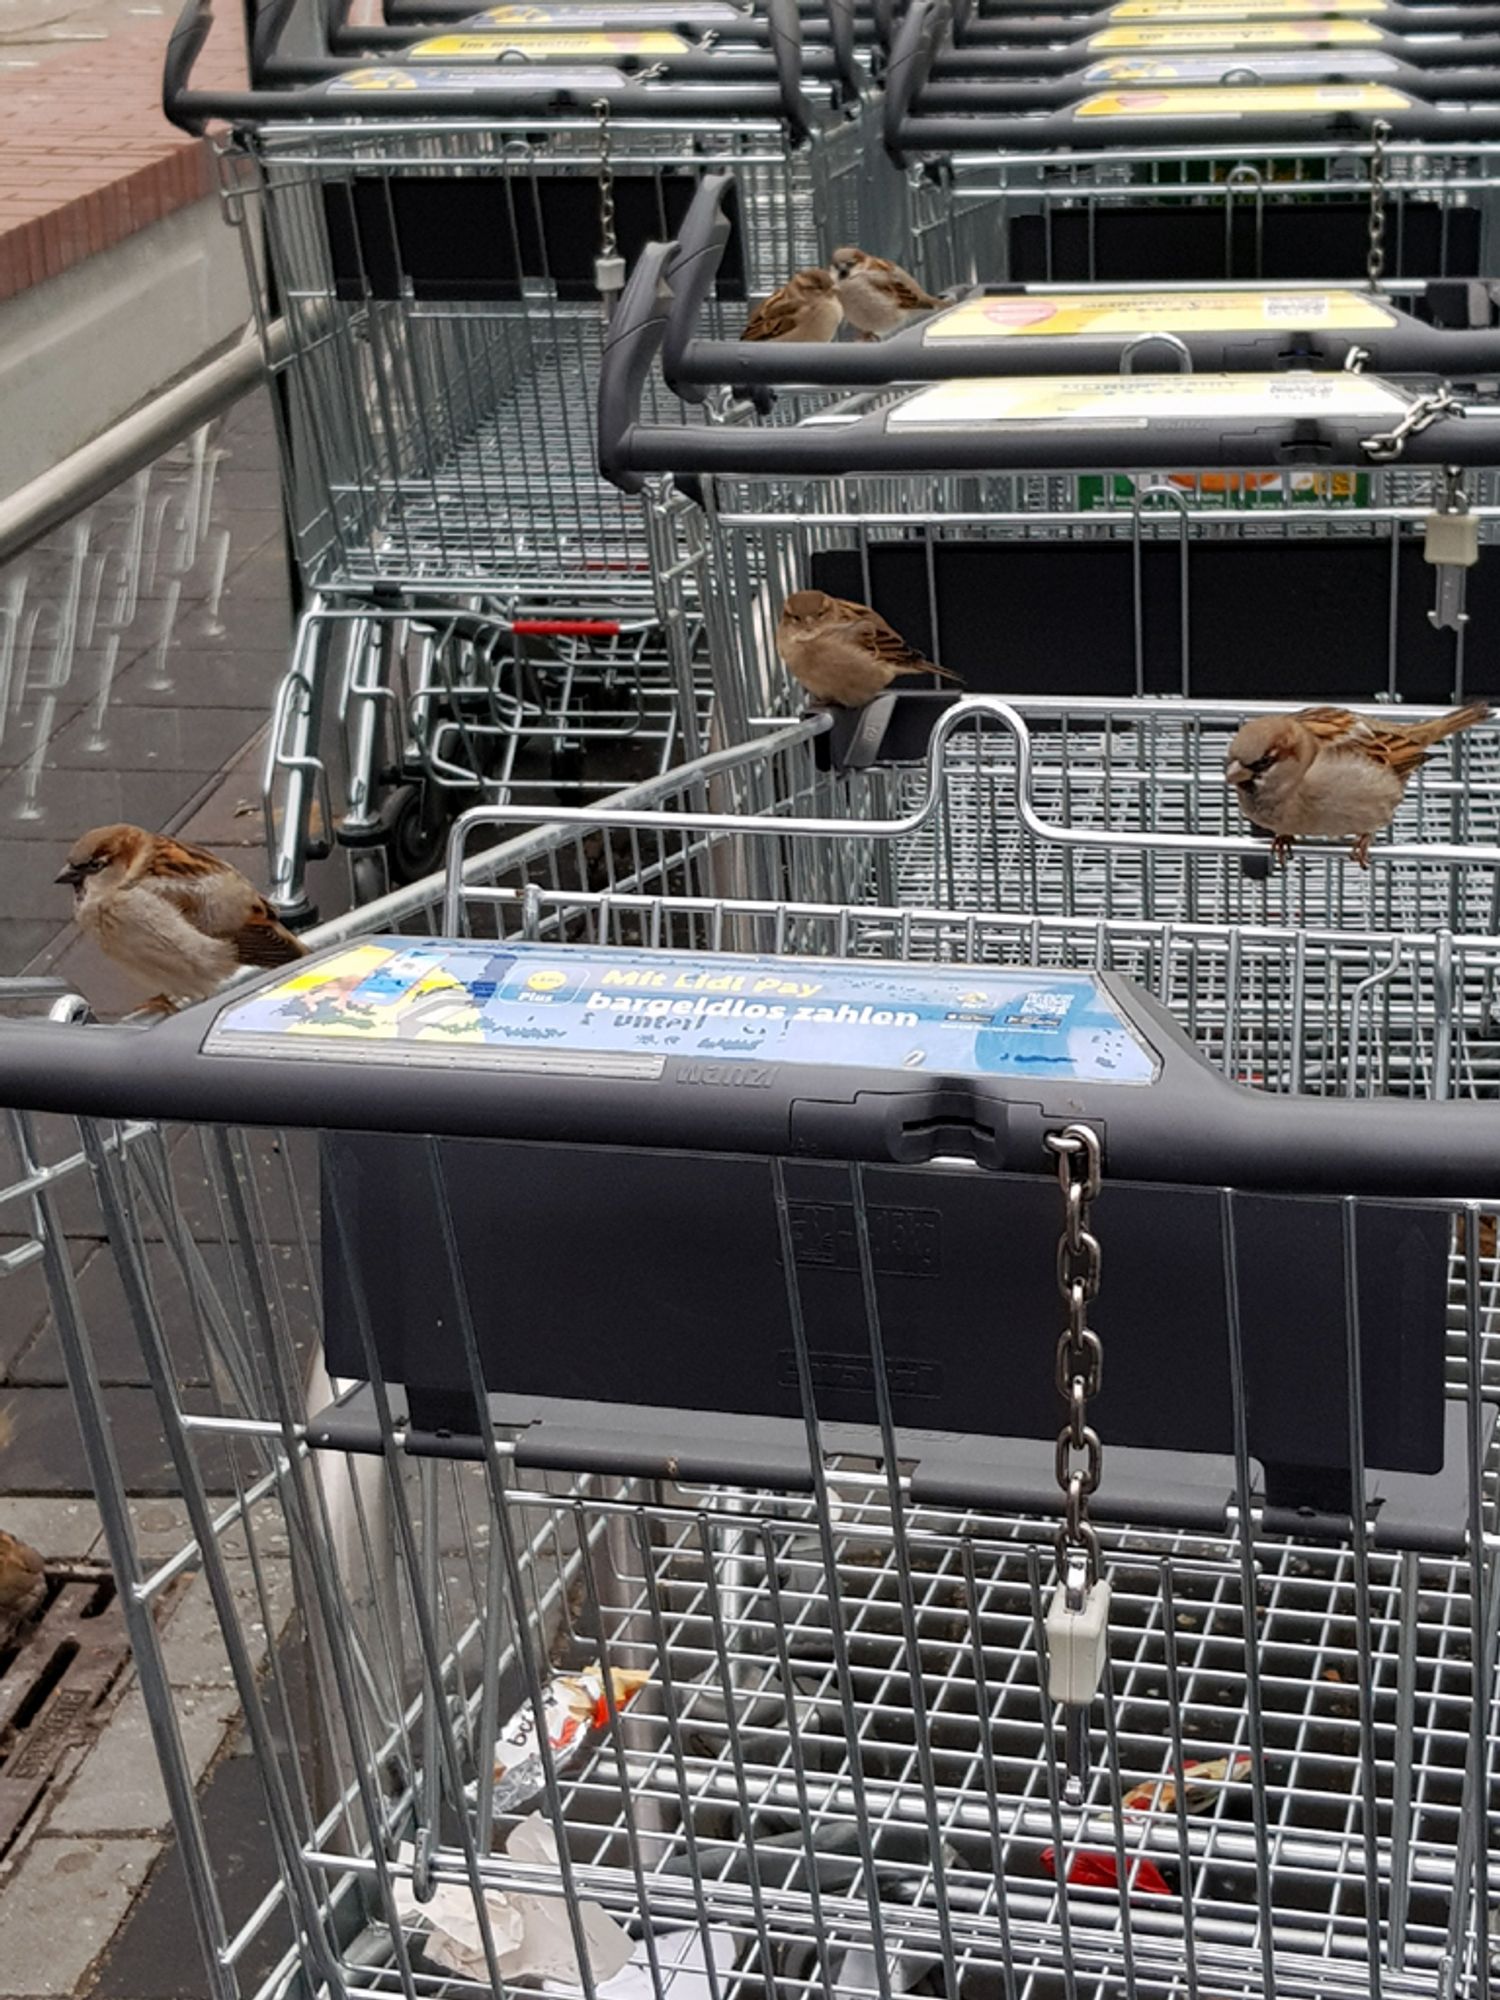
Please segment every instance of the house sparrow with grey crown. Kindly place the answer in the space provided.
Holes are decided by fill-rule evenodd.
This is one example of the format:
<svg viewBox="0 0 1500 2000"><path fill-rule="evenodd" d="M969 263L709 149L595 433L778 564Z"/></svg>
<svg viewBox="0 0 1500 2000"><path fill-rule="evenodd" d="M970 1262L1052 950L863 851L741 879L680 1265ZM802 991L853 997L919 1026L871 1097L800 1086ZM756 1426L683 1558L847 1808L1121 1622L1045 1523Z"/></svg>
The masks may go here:
<svg viewBox="0 0 1500 2000"><path fill-rule="evenodd" d="M895 330L913 315L941 309L950 302L929 294L902 268L850 245L835 250L830 265L843 314L865 341Z"/></svg>
<svg viewBox="0 0 1500 2000"><path fill-rule="evenodd" d="M238 870L204 850L126 823L91 830L76 842L57 880L74 888L74 920L117 964L156 993L148 1007L169 1013L177 1002L207 998L240 966L272 968L306 955L304 945L278 922L262 896Z"/></svg>
<svg viewBox="0 0 1500 2000"><path fill-rule="evenodd" d="M1490 705L1479 701L1421 723L1399 723L1331 707L1314 707L1292 714L1255 717L1243 725L1229 746L1225 775L1248 820L1274 836L1273 851L1284 864L1297 837L1353 837L1352 858L1367 868L1372 836L1391 823L1410 777L1424 761L1431 745L1486 720Z"/></svg>
<svg viewBox="0 0 1500 2000"><path fill-rule="evenodd" d="M749 341L789 341L823 343L833 339L844 317L831 274L823 268L803 268L754 310L740 338Z"/></svg>
<svg viewBox="0 0 1500 2000"><path fill-rule="evenodd" d="M820 703L853 708L865 705L899 676L933 675L961 684L959 677L938 666L913 649L880 614L866 606L836 598L818 589L790 593L783 605L776 632L777 650L794 678Z"/></svg>

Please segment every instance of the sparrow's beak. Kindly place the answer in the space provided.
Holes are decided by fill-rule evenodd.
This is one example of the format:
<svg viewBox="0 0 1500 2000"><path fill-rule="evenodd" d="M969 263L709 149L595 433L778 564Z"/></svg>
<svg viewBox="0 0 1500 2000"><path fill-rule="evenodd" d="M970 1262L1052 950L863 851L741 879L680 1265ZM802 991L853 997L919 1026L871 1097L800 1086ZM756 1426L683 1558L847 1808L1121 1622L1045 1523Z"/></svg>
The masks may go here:
<svg viewBox="0 0 1500 2000"><path fill-rule="evenodd" d="M82 879L82 870L79 865L69 862L55 878L56 883L62 885L76 886Z"/></svg>
<svg viewBox="0 0 1500 2000"><path fill-rule="evenodd" d="M1249 769L1237 759L1231 759L1226 766L1225 775L1226 783L1232 786L1237 786L1247 781L1251 775Z"/></svg>

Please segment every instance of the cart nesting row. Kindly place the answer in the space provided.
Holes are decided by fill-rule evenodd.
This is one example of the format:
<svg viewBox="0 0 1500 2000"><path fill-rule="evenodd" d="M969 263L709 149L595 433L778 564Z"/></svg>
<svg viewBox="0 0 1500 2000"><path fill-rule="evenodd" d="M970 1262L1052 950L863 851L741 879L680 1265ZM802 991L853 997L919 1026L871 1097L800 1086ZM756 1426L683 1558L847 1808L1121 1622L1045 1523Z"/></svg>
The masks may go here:
<svg viewBox="0 0 1500 2000"><path fill-rule="evenodd" d="M681 209L640 252L593 357L601 505L639 524L640 591L584 594L590 616L629 609L718 742L604 800L511 782L455 819L445 871L311 935L314 955L141 1033L70 1018L4 1024L0 1079L22 1165L12 1191L44 1261L217 1999L553 1992L660 2000L1478 1998L1500 1978L1497 1218L1500 1213L1500 763L1491 723L1441 744L1363 868L1316 840L1276 867L1224 785L1226 746L1248 715L1331 698L1418 716L1492 690L1487 618L1498 453L1481 148L1395 157L1404 135L1245 121L1147 159L1115 130L1087 155L1057 149L1056 110L979 112L922 93L1069 74L1054 56L1128 23L991 6L953 21L919 4L874 24L889 49L880 137L921 168L903 181L912 262L978 283L884 342L746 347L725 301L753 185L697 154ZM227 1926L179 1735L155 1602L186 1566L207 1573L264 1789L275 1882L240 1929ZM95 1355L121 1311L80 1295L63 1229L78 1207L107 1244L188 1508L193 1546L146 1563L113 1459ZM806 587L872 605L969 688L887 693L858 711L805 711L775 652L781 602ZM400 692L461 770L466 717L437 694L505 631L495 576L419 577L341 577L316 612L372 631L377 586L435 663ZM1257 269L1019 271L1018 246L1079 224L1093 260L1122 210L1233 252L1251 165L1266 166ZM1443 258L1379 267L1396 182L1439 216ZM1377 53L1483 23L1484 10L1405 7L1321 18L1379 22ZM1313 272L1276 261L1353 189L1363 234L1320 233ZM422 316L411 288L349 309L363 329ZM1153 0L1152 26L1223 27L1224 7ZM318 151L321 113L287 126L285 166Z"/></svg>
<svg viewBox="0 0 1500 2000"><path fill-rule="evenodd" d="M275 378L292 539L307 598L295 655L278 701L266 778L273 898L286 914L306 913L303 871L321 790L346 794L339 824L363 895L436 866L452 812L473 799L613 785L707 748L703 689L673 675L653 616L651 550L642 511L599 480L593 459L600 336L625 271L647 241L674 235L701 175L732 167L738 208L716 323L737 334L754 300L846 239L904 255L906 178L873 140L876 101L852 5L805 24L788 0L742 9L718 3L672 9L672 24L601 28L588 12L516 29L485 16L450 34L320 21L322 54L289 54L285 5L265 8L255 25L251 91L205 92L192 79L210 17L196 0L177 25L166 75L168 112L191 130L218 124L231 218L241 223Z"/></svg>

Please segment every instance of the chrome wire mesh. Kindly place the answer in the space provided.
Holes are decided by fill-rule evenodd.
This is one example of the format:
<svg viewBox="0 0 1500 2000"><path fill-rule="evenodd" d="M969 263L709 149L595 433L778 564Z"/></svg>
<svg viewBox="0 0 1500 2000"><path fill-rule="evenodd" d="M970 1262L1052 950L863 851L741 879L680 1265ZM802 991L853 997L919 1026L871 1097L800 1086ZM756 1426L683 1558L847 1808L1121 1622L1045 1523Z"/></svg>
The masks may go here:
<svg viewBox="0 0 1500 2000"><path fill-rule="evenodd" d="M639 507L602 482L594 469L598 363L605 316L591 279L600 218L587 212L599 175L599 127L577 118L557 122L265 129L238 137L250 160L230 159L233 213L251 197L264 219L268 259L289 341L278 370L285 407L285 446L298 557L310 582L332 585L473 588L498 584L585 600L649 599L650 579ZM619 203L629 200L649 238L670 239L684 189L706 170L732 167L737 177L741 299L759 297L842 241L885 235L902 206L894 169L872 175L861 118L830 112L807 144L793 147L777 124L616 121L607 137ZM453 285L401 267L421 235L400 202L441 179L455 184L455 201L480 184L493 202L490 229L514 246L508 266ZM683 409L670 397L659 405L663 421L678 420ZM726 326L748 310L728 302Z"/></svg>
<svg viewBox="0 0 1500 2000"><path fill-rule="evenodd" d="M250 1993L236 1969L258 1929L288 1940L261 1994L399 1994L405 2000L527 1990L511 1973L446 1965L433 1928L457 1922L497 1953L518 1893L579 1921L590 1904L624 1927L641 1991L735 2000L810 1995L1095 1996L1479 1996L1493 1989L1490 1935L1500 1907L1486 1824L1500 1806L1496 1459L1484 1403L1500 1396L1495 1200L1448 1207L1447 1391L1457 1419L1452 1510L1437 1540L1406 1547L1363 1517L1296 1528L1267 1509L1247 1451L1213 1460L1189 1432L1159 1474L1216 1480L1217 1503L1186 1527L1153 1497L1101 1519L1112 1606L1110 1660L1082 1795L1069 1797L1040 1671L1054 1519L1006 1493L1003 1449L962 1504L938 1489L945 1437L827 1423L813 1407L775 1431L781 1475L757 1472L766 1434L730 1416L492 1398L486 1440L429 1455L374 1350L363 1390L319 1373L324 1282L362 1286L348 1255L351 1184L319 1162L312 1134L140 1128L129 1143L91 1120L58 1124L93 1181L16 1185L53 1276L53 1306L83 1408L103 1315L134 1328L189 1504L196 1545L146 1573L146 1602L184 1565L209 1573L265 1788L279 1880L242 1938L221 1939L214 2000ZM1495 1095L1488 1005L1500 952L1491 933L1388 928L1373 886L1342 908L1320 857L1302 882L1263 885L1258 919L1231 904L1231 859L1208 854L1199 915L1122 848L1106 908L997 904L976 877L1004 847L1000 729L954 734L934 774L932 818L901 834L871 831L908 810L924 776L909 767L838 774L812 721L658 777L614 803L468 857L457 906L479 935L984 964L1103 966L1138 977L1229 1076L1271 1091ZM1123 706L1038 724L1038 773L1118 821L1141 813L1143 767L1206 783L1222 722ZM495 1731L554 1674L593 1662L650 1677L526 1803L553 1827L554 1861L506 1852L523 1812L480 1809ZM63 1204L106 1242L122 1290L81 1299L56 1257ZM439 919L431 884L324 933L431 928ZM495 1184L497 1226L523 1232L544 1177ZM1180 1813L1153 1785L1226 1757ZM974 1368L1010 1366L976 1299ZM815 1239L775 1279L800 1297L820 1257ZM1439 894L1437 865L1389 904L1393 919ZM784 1183L770 1164L762 1197L798 1244ZM1203 1339L1233 1345L1233 1280ZM133 1546L128 1508L100 1493L120 1546ZM153 1716L171 1760L170 1681ZM592 1972L554 1990L610 1993ZM1479 785L1465 807L1483 829L1489 793ZM1242 1198L1224 1189L1219 1211L1232 1232ZM878 1192L850 1170L854 1212Z"/></svg>

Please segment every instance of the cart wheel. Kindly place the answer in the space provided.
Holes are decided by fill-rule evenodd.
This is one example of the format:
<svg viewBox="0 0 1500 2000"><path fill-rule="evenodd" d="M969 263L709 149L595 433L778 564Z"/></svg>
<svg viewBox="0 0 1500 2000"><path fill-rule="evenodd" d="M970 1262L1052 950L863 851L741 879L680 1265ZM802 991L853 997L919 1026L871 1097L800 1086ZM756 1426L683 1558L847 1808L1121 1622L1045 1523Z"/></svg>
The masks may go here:
<svg viewBox="0 0 1500 2000"><path fill-rule="evenodd" d="M385 855L392 884L403 885L418 881L443 866L449 827L456 805L448 804L448 795L433 786L413 783L401 786L390 793L380 808L380 818L386 830Z"/></svg>
<svg viewBox="0 0 1500 2000"><path fill-rule="evenodd" d="M387 893L390 886L385 855L382 849L364 849L351 853L350 863L353 900L356 907L363 907Z"/></svg>

